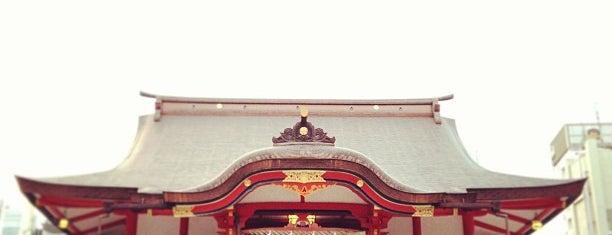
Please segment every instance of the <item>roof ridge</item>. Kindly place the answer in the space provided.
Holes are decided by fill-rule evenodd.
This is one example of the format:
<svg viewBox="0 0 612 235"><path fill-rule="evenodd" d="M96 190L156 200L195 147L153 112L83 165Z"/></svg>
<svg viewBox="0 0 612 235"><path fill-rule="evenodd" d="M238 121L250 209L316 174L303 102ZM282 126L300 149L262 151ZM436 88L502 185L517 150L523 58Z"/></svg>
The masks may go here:
<svg viewBox="0 0 612 235"><path fill-rule="evenodd" d="M453 94L438 97L428 98L395 99L275 99L253 98L221 98L199 97L168 96L155 94L143 91L140 91L140 95L144 97L154 98L163 102L174 102L179 103L183 102L188 103L215 103L238 104L303 104L326 105L416 105L431 104L440 101L450 100L454 98Z"/></svg>

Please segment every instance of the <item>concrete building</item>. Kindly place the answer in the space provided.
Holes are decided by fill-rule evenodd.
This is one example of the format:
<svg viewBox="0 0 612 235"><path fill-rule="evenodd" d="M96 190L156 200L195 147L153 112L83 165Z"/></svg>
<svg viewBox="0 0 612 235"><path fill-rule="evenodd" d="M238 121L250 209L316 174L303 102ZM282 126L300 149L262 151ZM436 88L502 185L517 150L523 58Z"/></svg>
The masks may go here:
<svg viewBox="0 0 612 235"><path fill-rule="evenodd" d="M581 196L563 213L568 229L567 235L612 235L612 123L589 123L585 124L565 124L551 143L552 157L552 162L555 169L562 177L570 179L583 178L589 178Z"/></svg>
<svg viewBox="0 0 612 235"><path fill-rule="evenodd" d="M0 200L0 235L36 235L41 233L35 226L36 220L34 207L30 206L26 206L25 209L18 207L12 207Z"/></svg>
<svg viewBox="0 0 612 235"><path fill-rule="evenodd" d="M45 217L36 211L35 207L31 206L29 203L24 205L16 205L13 203L8 203L0 198L0 235L60 235L64 233L48 222Z"/></svg>

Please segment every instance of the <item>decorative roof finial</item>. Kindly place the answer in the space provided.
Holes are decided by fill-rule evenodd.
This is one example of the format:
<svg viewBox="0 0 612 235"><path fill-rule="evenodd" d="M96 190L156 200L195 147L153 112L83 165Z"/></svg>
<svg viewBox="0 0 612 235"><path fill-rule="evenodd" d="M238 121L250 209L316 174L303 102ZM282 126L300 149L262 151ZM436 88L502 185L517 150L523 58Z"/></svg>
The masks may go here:
<svg viewBox="0 0 612 235"><path fill-rule="evenodd" d="M302 117L306 118L308 115L308 108L304 106L303 105L300 109L300 111L301 117Z"/></svg>
<svg viewBox="0 0 612 235"><path fill-rule="evenodd" d="M292 143L306 142L330 144L334 145L335 141L335 137L328 137L326 132L320 128L316 128L311 123L307 121L308 115L308 109L305 107L301 107L300 110L301 120L294 125L293 128L287 128L282 132L281 132L279 137L273 137L271 141L275 144Z"/></svg>

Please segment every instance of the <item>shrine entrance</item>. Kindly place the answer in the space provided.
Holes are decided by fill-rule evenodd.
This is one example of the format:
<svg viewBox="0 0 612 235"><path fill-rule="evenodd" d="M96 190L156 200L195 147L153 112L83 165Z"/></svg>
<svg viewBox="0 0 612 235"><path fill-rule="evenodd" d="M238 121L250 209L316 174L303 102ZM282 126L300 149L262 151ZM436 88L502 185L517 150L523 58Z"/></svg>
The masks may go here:
<svg viewBox="0 0 612 235"><path fill-rule="evenodd" d="M383 234L381 230L385 229L390 218L396 216L371 203L371 197L359 190L359 186L340 181L340 175L349 180L346 173L333 171L313 170L285 170L283 171L267 171L248 177L245 181L252 189L231 207L214 216L220 228L225 230L218 234L228 235L233 234L249 235L254 234L316 234L320 235ZM192 211L198 211L200 206L195 206ZM273 173L279 178L270 177ZM362 187L367 184L359 183ZM360 179L351 179L356 182Z"/></svg>
<svg viewBox="0 0 612 235"><path fill-rule="evenodd" d="M294 229L257 229L253 230L245 231L242 233L245 235L363 235L367 234L363 231L354 231L334 229L303 229L305 230L299 229L300 230Z"/></svg>
<svg viewBox="0 0 612 235"><path fill-rule="evenodd" d="M361 204L329 203L299 203L299 207L306 208L317 208L327 207L327 210L287 210L288 206L296 206L298 203L290 203L294 205L279 205L276 203L254 203L250 204L240 204L236 206L236 211L238 216L250 216L241 225L241 232L246 235L253 234L321 234L334 234L338 235L343 234L367 234L362 230L369 224L370 220L367 215L368 206ZM271 207L281 208L276 210L271 210ZM250 208L261 208L254 211ZM253 215L249 215L252 211Z"/></svg>

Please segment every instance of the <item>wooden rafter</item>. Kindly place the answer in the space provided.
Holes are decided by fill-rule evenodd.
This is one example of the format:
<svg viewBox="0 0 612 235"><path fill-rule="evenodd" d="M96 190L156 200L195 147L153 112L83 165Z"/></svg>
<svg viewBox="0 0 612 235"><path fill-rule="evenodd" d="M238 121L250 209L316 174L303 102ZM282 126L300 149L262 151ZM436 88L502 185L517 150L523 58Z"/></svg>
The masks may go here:
<svg viewBox="0 0 612 235"><path fill-rule="evenodd" d="M553 213L559 209L553 208L549 208L545 209L537 215L536 216L534 219L537 220L543 220ZM531 221L530 222L525 224L518 230L517 234L524 234L529 231L532 230L532 226Z"/></svg>
<svg viewBox="0 0 612 235"><path fill-rule="evenodd" d="M557 208L563 208L565 202L558 198L539 198L535 199L524 200L512 201L502 201L500 204L500 208L505 209L534 209Z"/></svg>
<svg viewBox="0 0 612 235"><path fill-rule="evenodd" d="M522 224L531 223L531 220L525 218L514 214L503 211L502 212L506 215L507 215L510 220L518 222ZM496 215L493 212L489 211L490 216L491 215Z"/></svg>
<svg viewBox="0 0 612 235"><path fill-rule="evenodd" d="M484 222L478 220L474 220L474 225L481 228L492 231L502 234L506 234L506 230L503 228L498 227ZM514 235L515 233L510 232L510 234Z"/></svg>
<svg viewBox="0 0 612 235"><path fill-rule="evenodd" d="M84 199L78 198L63 197L55 196L42 196L36 200L36 205L47 206L58 206L65 207L88 208L98 208L103 207L103 203L99 200Z"/></svg>
<svg viewBox="0 0 612 235"><path fill-rule="evenodd" d="M69 219L70 222L75 223L79 221L84 220L98 216L103 214L107 212L103 209L99 210L97 210L87 213L70 218Z"/></svg>

